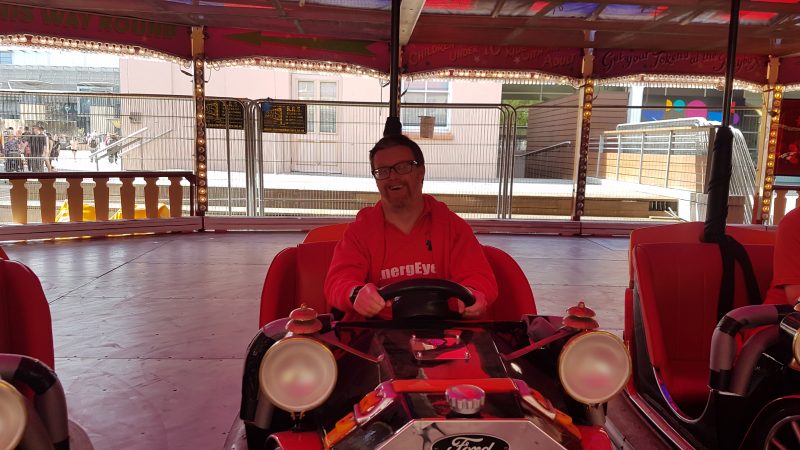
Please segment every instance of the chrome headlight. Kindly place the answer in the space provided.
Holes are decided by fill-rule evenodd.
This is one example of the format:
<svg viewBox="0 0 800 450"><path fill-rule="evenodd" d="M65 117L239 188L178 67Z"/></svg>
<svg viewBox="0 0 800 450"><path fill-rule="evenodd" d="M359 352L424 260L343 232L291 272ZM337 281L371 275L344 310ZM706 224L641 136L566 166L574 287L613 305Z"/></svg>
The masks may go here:
<svg viewBox="0 0 800 450"><path fill-rule="evenodd" d="M0 379L0 449L15 448L21 440L27 424L27 412L22 395L10 384Z"/></svg>
<svg viewBox="0 0 800 450"><path fill-rule="evenodd" d="M272 403L280 408L293 413L301 413L312 409L323 403L331 394L337 380L337 363L331 351L323 344L311 338L299 337L289 337L276 342L267 352L261 362L259 372L259 381L261 390Z"/></svg>
<svg viewBox="0 0 800 450"><path fill-rule="evenodd" d="M564 347L559 357L558 367L560 380L567 393L576 400L587 405L604 403L615 395L624 387L632 372L632 365L630 357L621 339L611 333L600 331L595 331L581 334L571 339Z"/></svg>

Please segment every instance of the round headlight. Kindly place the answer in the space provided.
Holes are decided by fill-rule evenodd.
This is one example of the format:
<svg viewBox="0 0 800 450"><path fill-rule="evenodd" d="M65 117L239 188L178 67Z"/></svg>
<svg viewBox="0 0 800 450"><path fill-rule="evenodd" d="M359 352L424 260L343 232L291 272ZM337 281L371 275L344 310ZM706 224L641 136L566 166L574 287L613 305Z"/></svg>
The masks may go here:
<svg viewBox="0 0 800 450"><path fill-rule="evenodd" d="M631 359L624 344L620 338L608 332L596 331L584 333L572 338L564 347L559 357L558 369L561 382L567 393L576 400L588 405L606 402L623 388L630 376L632 369Z"/></svg>
<svg viewBox="0 0 800 450"><path fill-rule="evenodd" d="M794 358L797 362L799 365L800 363L800 330L796 330L792 341L792 351Z"/></svg>
<svg viewBox="0 0 800 450"><path fill-rule="evenodd" d="M4 381L0 380L0 448L16 448L21 439L26 428L27 420L27 412L22 395L11 385Z"/></svg>
<svg viewBox="0 0 800 450"><path fill-rule="evenodd" d="M259 378L261 391L277 406L287 411L301 413L312 409L323 403L331 394L337 380L337 367L335 358L329 349L321 343L313 339L301 337L289 337L276 342L267 352L260 365Z"/></svg>

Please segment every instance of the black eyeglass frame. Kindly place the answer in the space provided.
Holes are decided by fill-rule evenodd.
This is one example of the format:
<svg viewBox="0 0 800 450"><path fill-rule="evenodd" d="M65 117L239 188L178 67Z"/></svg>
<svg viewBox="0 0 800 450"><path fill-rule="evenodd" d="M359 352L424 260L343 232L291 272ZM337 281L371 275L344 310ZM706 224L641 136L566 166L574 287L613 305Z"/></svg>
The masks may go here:
<svg viewBox="0 0 800 450"><path fill-rule="evenodd" d="M418 167L420 165L418 161L414 160L408 160L399 162L391 166L377 168L371 171L372 176L377 180L381 180L389 178L393 169L398 175L404 175L410 173L414 167ZM408 171L402 170L404 171L398 170L398 166L402 166L408 163ZM385 174L381 177L380 172L385 170Z"/></svg>

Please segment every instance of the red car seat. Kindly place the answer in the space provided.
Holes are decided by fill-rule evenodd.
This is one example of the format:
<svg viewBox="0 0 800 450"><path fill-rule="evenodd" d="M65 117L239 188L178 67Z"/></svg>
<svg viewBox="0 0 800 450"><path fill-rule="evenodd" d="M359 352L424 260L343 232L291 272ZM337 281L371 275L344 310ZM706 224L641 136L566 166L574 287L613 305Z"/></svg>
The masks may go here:
<svg viewBox="0 0 800 450"><path fill-rule="evenodd" d="M630 236L628 260L629 264L629 284L625 291L624 315L625 319L624 330L624 337L633 352L633 295L635 266L634 261L634 250L639 244L650 243L658 243L675 242L700 244L704 229L704 222L684 222L680 223L640 228L632 231ZM767 230L763 227L749 226L726 226L726 233L742 244L774 245L775 237L775 230ZM717 261L713 263L721 267L721 260L717 256Z"/></svg>
<svg viewBox="0 0 800 450"><path fill-rule="evenodd" d="M329 312L323 291L324 282L337 240L302 243L294 247L286 248L275 256L268 270L262 291L259 322L259 327L279 318L287 317L292 310L303 303L321 313ZM498 283L499 295L497 300L487 313L485 318L496 320L519 320L522 314L535 314L536 310L532 290L522 270L510 256L501 250L490 246L483 246L485 254L493 270Z"/></svg>
<svg viewBox="0 0 800 450"><path fill-rule="evenodd" d="M39 279L29 268L20 262L7 260L4 253L0 257L0 353L9 353L29 356L40 360L54 370L54 354L50 310Z"/></svg>
<svg viewBox="0 0 800 450"><path fill-rule="evenodd" d="M638 291L643 325L650 362L661 378L670 396L681 409L694 411L706 404L708 389L711 337L717 322L717 310L722 271L719 247L715 244L695 243L666 243L639 244L634 249L635 280ZM763 297L771 282L773 245L745 245ZM737 264L735 279L734 308L748 305L747 291L741 269Z"/></svg>
<svg viewBox="0 0 800 450"><path fill-rule="evenodd" d="M349 223L338 223L318 227L310 230L303 240L304 243L331 241L337 241L341 239Z"/></svg>
<svg viewBox="0 0 800 450"><path fill-rule="evenodd" d="M633 261L633 253L636 246L643 243L674 242L680 242L697 243L701 242L705 224L701 222L685 222L681 223L641 228L632 231L630 235L629 253L628 257L629 263L629 288L633 287L634 272ZM775 239L775 230L767 230L763 227L749 226L727 226L725 232L742 244L774 245Z"/></svg>

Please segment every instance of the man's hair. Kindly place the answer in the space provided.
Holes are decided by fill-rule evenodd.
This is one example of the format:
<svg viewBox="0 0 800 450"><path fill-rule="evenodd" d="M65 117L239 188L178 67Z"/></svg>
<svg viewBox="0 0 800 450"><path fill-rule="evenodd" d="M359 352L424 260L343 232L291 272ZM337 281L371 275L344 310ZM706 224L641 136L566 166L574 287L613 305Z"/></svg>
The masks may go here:
<svg viewBox="0 0 800 450"><path fill-rule="evenodd" d="M424 165L424 156L421 149L418 144L406 136L404 135L391 135L383 138L378 141L369 152L369 156L370 164L373 169L372 165L375 154L380 151L389 148L397 146L401 146L409 148L412 152L415 160L420 165Z"/></svg>

